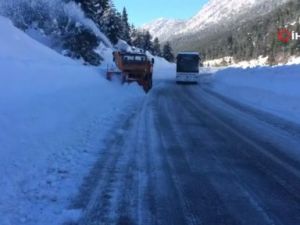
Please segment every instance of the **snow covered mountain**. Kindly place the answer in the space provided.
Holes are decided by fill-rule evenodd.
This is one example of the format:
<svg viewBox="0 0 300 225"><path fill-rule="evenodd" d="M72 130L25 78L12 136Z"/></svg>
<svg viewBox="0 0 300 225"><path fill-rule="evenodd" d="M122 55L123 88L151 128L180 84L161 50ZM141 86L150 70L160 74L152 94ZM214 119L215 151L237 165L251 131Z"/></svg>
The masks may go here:
<svg viewBox="0 0 300 225"><path fill-rule="evenodd" d="M160 18L148 24L146 24L141 28L147 30L153 35L156 37L159 37L161 41L165 41L171 37L173 35L171 34L177 33L179 29L183 29L186 23L186 21L182 20L168 19L164 18Z"/></svg>
<svg viewBox="0 0 300 225"><path fill-rule="evenodd" d="M159 38L163 42L168 40L172 37L182 35L189 33L195 33L205 29L213 25L218 24L222 21L222 23L228 23L235 20L239 19L244 20L251 19L251 16L258 16L269 12L273 9L278 7L281 4L288 1L288 0L221 0L210 0L195 16L190 19L186 21L170 19L161 18L155 21L145 25L142 28L150 31L152 35ZM255 8L255 13L251 14L244 17L245 14Z"/></svg>

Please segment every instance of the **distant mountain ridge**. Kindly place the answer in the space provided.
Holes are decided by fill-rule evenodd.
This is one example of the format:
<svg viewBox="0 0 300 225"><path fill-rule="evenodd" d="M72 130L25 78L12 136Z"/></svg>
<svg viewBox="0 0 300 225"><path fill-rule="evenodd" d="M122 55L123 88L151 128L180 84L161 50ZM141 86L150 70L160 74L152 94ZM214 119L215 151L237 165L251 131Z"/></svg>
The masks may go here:
<svg viewBox="0 0 300 225"><path fill-rule="evenodd" d="M158 37L161 41L166 41L175 33L177 33L178 29L183 29L185 25L186 21L182 20L169 19L163 18L161 18L156 20L151 23L144 25L142 28L149 31L154 37Z"/></svg>
<svg viewBox="0 0 300 225"><path fill-rule="evenodd" d="M169 19L161 18L143 26L142 28L150 31L150 32L154 37L158 37L162 42L168 41L176 37L183 36L187 34L194 33L204 30L218 24L222 21L222 23L229 23L238 19L242 20L251 19L251 15L247 15L247 19L242 16L251 10L255 9L253 17L259 16L268 13L282 4L289 0L220 0L210 0L195 16L190 19L185 21L181 20Z"/></svg>

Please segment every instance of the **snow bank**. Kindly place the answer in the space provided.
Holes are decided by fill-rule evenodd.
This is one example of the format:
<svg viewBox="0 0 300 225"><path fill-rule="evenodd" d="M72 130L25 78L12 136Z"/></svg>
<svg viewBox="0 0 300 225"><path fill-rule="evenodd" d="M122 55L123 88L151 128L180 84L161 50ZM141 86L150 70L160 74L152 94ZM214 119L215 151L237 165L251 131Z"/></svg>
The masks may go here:
<svg viewBox="0 0 300 225"><path fill-rule="evenodd" d="M288 61L287 64L288 65L300 64L300 57L298 56L291 56Z"/></svg>
<svg viewBox="0 0 300 225"><path fill-rule="evenodd" d="M154 82L156 81L163 80L174 80L175 82L176 74L176 64L172 63L170 63L163 58L159 57L154 57L155 61L153 76Z"/></svg>
<svg viewBox="0 0 300 225"><path fill-rule="evenodd" d="M267 66L268 64L268 57L259 56L257 59L253 59L248 61L244 61L236 62L233 57L229 56L228 56L221 58L212 60L208 60L204 62L204 66L209 67L218 67L228 65L231 67L252 68L259 66Z"/></svg>
<svg viewBox="0 0 300 225"><path fill-rule="evenodd" d="M11 21L5 18L0 16L0 27L1 31L0 44L1 47L0 56L1 63L6 62L11 63L12 60L16 60L24 62L24 63L29 62L46 62L70 64L74 65L74 61L68 60L64 57L59 55L55 52L51 51L47 48L43 47L40 43L33 41L29 36L22 32L18 30L12 25Z"/></svg>
<svg viewBox="0 0 300 225"><path fill-rule="evenodd" d="M300 91L299 87L300 79L300 65L291 65L293 66L260 67L249 69L231 68L217 72L214 77L213 88L224 95L244 103L251 105L293 121L300 123Z"/></svg>
<svg viewBox="0 0 300 225"><path fill-rule="evenodd" d="M259 56L257 59L253 59L248 61L235 62L231 65L229 66L233 67L250 68L254 68L260 66L268 66L268 57Z"/></svg>
<svg viewBox="0 0 300 225"><path fill-rule="evenodd" d="M82 180L98 157L103 145L103 139L112 125L123 118L130 111L134 110L134 106L138 105L145 95L138 85L122 86L118 83L109 83L103 78L104 74L100 74L101 69L86 67L63 56L35 41L19 30L15 28L9 20L0 16L0 144L0 193L0 225L7 225L23 224L28 225L52 225L61 224L67 218L77 218L79 213L67 210L70 200L77 192Z"/></svg>

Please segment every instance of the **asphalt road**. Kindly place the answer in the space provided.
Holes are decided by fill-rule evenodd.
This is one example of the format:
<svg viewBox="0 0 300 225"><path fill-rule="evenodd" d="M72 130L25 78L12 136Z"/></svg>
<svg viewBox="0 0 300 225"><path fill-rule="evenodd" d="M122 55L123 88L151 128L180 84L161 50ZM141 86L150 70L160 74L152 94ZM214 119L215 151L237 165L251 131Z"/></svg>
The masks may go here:
<svg viewBox="0 0 300 225"><path fill-rule="evenodd" d="M300 148L300 127L277 117L227 99L215 93L206 85L191 86L187 85L177 85L172 81L165 81L156 86L139 109L132 113L123 124L107 142L107 146L82 188L80 195L72 207L85 210L78 224L83 225L199 225L278 225L300 225L300 168L298 148Z"/></svg>

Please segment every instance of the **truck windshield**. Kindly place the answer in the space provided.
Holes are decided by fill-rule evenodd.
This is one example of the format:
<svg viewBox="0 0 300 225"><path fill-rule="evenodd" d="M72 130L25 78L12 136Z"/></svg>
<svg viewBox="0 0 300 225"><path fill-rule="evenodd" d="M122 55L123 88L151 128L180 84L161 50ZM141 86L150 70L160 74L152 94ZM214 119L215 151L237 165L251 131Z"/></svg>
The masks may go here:
<svg viewBox="0 0 300 225"><path fill-rule="evenodd" d="M198 73L199 71L199 63L200 59L198 55L184 54L182 54L177 56L177 72L183 72Z"/></svg>
<svg viewBox="0 0 300 225"><path fill-rule="evenodd" d="M146 56L140 55L124 55L123 58L124 62L129 63L142 63L146 62L147 59Z"/></svg>

